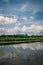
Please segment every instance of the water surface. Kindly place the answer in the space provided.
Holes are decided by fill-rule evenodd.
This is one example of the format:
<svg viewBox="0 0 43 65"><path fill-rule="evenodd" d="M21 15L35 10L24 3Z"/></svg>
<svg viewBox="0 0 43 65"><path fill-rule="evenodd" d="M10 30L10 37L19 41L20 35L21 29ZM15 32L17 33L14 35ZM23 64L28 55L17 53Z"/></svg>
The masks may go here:
<svg viewBox="0 0 43 65"><path fill-rule="evenodd" d="M26 44L28 43L23 44L9 45L4 46L0 46L0 65L43 65L43 42L38 42L36 43L32 43Z"/></svg>

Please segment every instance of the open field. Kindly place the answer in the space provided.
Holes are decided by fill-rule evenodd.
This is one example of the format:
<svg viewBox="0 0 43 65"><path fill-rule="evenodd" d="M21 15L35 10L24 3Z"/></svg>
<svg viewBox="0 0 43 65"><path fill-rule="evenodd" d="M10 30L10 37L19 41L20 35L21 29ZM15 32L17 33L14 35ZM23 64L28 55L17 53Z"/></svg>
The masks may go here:
<svg viewBox="0 0 43 65"><path fill-rule="evenodd" d="M43 36L29 36L25 37L26 36L22 37L0 37L0 45L4 45L15 44L22 43L26 43L39 42L43 42Z"/></svg>

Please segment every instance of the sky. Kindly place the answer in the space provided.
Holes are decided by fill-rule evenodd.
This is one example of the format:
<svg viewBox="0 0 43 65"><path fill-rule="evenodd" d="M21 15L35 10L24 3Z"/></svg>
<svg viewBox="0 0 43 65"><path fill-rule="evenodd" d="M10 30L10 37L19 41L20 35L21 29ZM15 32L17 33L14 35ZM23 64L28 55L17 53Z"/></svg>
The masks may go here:
<svg viewBox="0 0 43 65"><path fill-rule="evenodd" d="M27 33L29 35L43 35L43 0L0 0L0 35L5 34L10 34L8 35L17 34L26 34Z"/></svg>

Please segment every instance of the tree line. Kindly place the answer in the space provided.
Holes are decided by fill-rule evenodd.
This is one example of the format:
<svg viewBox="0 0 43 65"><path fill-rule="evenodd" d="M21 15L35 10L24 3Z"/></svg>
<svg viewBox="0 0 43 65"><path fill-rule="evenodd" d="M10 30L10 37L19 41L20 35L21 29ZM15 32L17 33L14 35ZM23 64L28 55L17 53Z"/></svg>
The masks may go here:
<svg viewBox="0 0 43 65"><path fill-rule="evenodd" d="M0 35L0 37L43 37L43 35L26 35L28 34L22 35L17 34L15 35L8 35L2 34L4 35Z"/></svg>

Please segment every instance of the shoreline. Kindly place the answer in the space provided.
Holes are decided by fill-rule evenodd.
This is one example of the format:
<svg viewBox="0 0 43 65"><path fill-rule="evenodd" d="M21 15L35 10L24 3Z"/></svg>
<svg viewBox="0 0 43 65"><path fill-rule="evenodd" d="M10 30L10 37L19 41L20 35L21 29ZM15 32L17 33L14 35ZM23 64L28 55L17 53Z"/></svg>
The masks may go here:
<svg viewBox="0 0 43 65"><path fill-rule="evenodd" d="M18 42L20 41L16 42L12 42L6 41L8 42L4 42L0 43L0 47L2 45L11 45L18 44L22 44L26 43L27 44L32 43L43 42L43 41L37 41L25 42Z"/></svg>
<svg viewBox="0 0 43 65"><path fill-rule="evenodd" d="M43 37L23 37L25 38L21 37L0 37L0 45L11 45L15 44L19 44L23 43L21 44L26 43L30 43L39 42L43 42Z"/></svg>

